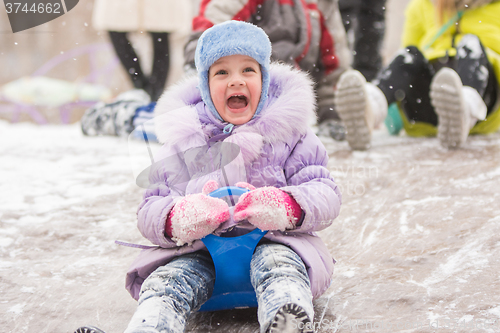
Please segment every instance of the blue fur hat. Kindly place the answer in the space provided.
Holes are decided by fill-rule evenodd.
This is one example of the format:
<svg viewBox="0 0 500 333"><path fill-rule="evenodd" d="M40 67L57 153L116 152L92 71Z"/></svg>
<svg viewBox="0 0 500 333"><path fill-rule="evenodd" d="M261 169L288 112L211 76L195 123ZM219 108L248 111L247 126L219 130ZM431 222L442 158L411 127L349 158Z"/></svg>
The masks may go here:
<svg viewBox="0 0 500 333"><path fill-rule="evenodd" d="M266 33L260 28L250 23L239 21L226 21L226 22L215 25L204 32L198 40L195 56L195 64L198 72L199 80L199 89L203 100L210 110L219 120L223 120L218 113L211 98L208 81L208 73L209 69L214 62L223 57L237 54L249 56L256 60L261 65L262 79L262 90L259 103L254 116L258 115L267 99L270 80L269 75L269 71L271 51L271 43Z"/></svg>

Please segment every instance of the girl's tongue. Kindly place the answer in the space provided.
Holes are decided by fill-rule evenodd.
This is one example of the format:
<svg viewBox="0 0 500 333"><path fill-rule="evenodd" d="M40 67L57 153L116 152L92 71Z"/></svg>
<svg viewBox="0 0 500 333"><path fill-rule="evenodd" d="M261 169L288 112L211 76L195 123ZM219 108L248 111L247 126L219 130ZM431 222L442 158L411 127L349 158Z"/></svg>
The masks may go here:
<svg viewBox="0 0 500 333"><path fill-rule="evenodd" d="M241 109L246 107L248 103L247 102L247 98L244 96L231 96L227 101L227 106L232 109Z"/></svg>

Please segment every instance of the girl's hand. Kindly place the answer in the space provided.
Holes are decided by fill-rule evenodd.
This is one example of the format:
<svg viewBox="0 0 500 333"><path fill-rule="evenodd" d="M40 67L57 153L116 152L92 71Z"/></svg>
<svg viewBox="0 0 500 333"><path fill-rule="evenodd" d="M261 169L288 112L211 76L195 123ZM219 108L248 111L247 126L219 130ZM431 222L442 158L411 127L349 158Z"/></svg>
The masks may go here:
<svg viewBox="0 0 500 333"><path fill-rule="evenodd" d="M178 247L186 244L190 244L195 240L200 239L214 231L222 223L229 219L229 208L227 203L221 199L209 197L205 194L205 185L203 193L189 195L178 201L172 209L167 219L165 230L167 235L177 242Z"/></svg>
<svg viewBox="0 0 500 333"><path fill-rule="evenodd" d="M275 187L263 187L251 191L240 196L239 200L235 207L234 214L235 221L247 220L256 227L262 230L279 230L283 231L287 229L293 229L300 218L302 214L302 210L296 201L287 193Z"/></svg>

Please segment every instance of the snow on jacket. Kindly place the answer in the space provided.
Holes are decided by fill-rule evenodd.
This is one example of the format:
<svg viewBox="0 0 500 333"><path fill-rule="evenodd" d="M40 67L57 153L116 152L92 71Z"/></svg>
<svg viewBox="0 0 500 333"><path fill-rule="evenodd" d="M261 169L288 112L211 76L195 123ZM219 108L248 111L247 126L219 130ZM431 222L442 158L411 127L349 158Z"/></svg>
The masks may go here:
<svg viewBox="0 0 500 333"><path fill-rule="evenodd" d="M352 64L352 55L348 47L345 31L339 10L337 0L291 0L287 1L277 0L238 1L216 0L203 0L200 7L199 15L193 19L192 33L185 48L185 63L194 66L194 56L198 38L207 29L216 24L230 20L238 20L250 22L262 28L270 38L273 50L272 60L288 63L309 72L317 84L316 91L319 109L333 108L333 102L334 88L340 76Z"/></svg>
<svg viewBox="0 0 500 333"><path fill-rule="evenodd" d="M464 34L472 34L478 36L485 49L488 59L492 65L497 79L500 83L500 1L472 0L457 0L458 8L467 8L458 23L453 25L441 35L426 50L425 46L436 37L442 25L438 23L435 5L431 0L411 0L405 11L405 22L402 40L403 47L412 45L418 47L427 59L432 60L448 55L452 57L456 55L456 49L452 46L454 37L456 46ZM497 105L492 113L488 115L486 120L477 123L470 133L492 133L500 127L500 98L497 98ZM412 129L405 128L409 133ZM500 89L497 95L500 96Z"/></svg>
<svg viewBox="0 0 500 333"><path fill-rule="evenodd" d="M96 30L129 32L130 31L169 32L178 32L184 34L188 34L190 29L189 22L192 16L192 10L191 1L165 0L95 0L92 21L93 26Z"/></svg>
<svg viewBox="0 0 500 333"><path fill-rule="evenodd" d="M264 236L271 241L288 245L303 259L310 277L313 296L318 297L329 287L334 261L325 244L314 232L329 227L340 212L341 194L327 168L328 155L321 142L308 126L310 117L314 117L314 95L311 81L305 73L282 64L272 64L270 73L271 77L268 101L259 116L240 126L235 126L230 134L221 142L236 144L242 149L236 158L224 168L231 185L238 181L246 181L257 187L266 186L275 186L291 194L301 207L304 213L302 223L295 229L284 232L270 231ZM205 249L201 240L179 247L164 232L166 218L175 203L184 195L199 193L207 179L215 179L221 184L226 184L220 170L197 178L192 175L202 175L203 163L196 167L197 156L193 160L194 167L185 164L178 167L165 166L160 163L150 173L150 185L138 210L138 227L143 236L159 247L142 251L130 268L127 275L126 287L134 298L138 298L141 285L145 278L158 267L166 264L173 258L179 255ZM172 161L168 157L206 144L209 139L221 134L227 124L217 120L204 104L197 88L198 77L192 77L169 89L158 101L155 122L157 137L163 145L155 161ZM187 153L183 162L188 163Z"/></svg>

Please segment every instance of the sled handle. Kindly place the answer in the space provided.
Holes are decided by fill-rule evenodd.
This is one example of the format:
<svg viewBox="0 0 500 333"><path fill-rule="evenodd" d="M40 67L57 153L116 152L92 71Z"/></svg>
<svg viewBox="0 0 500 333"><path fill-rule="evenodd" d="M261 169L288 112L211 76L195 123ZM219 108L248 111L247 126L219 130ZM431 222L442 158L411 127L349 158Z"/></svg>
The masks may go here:
<svg viewBox="0 0 500 333"><path fill-rule="evenodd" d="M208 196L216 198L222 198L231 195L241 195L245 193L249 192L249 190L245 188L234 186L229 186L225 187L222 187L215 190L208 194Z"/></svg>
<svg viewBox="0 0 500 333"><path fill-rule="evenodd" d="M257 228L246 234L235 237L220 237L213 234L205 236L202 240L209 252L213 260L216 273L214 288L211 298L203 304L199 311L212 311L239 308L257 307L257 302L256 295L250 280L250 261L257 245L261 239L267 232ZM228 186L216 190L210 193L209 196L220 198L230 195L240 195L249 192L249 189L233 186Z"/></svg>

